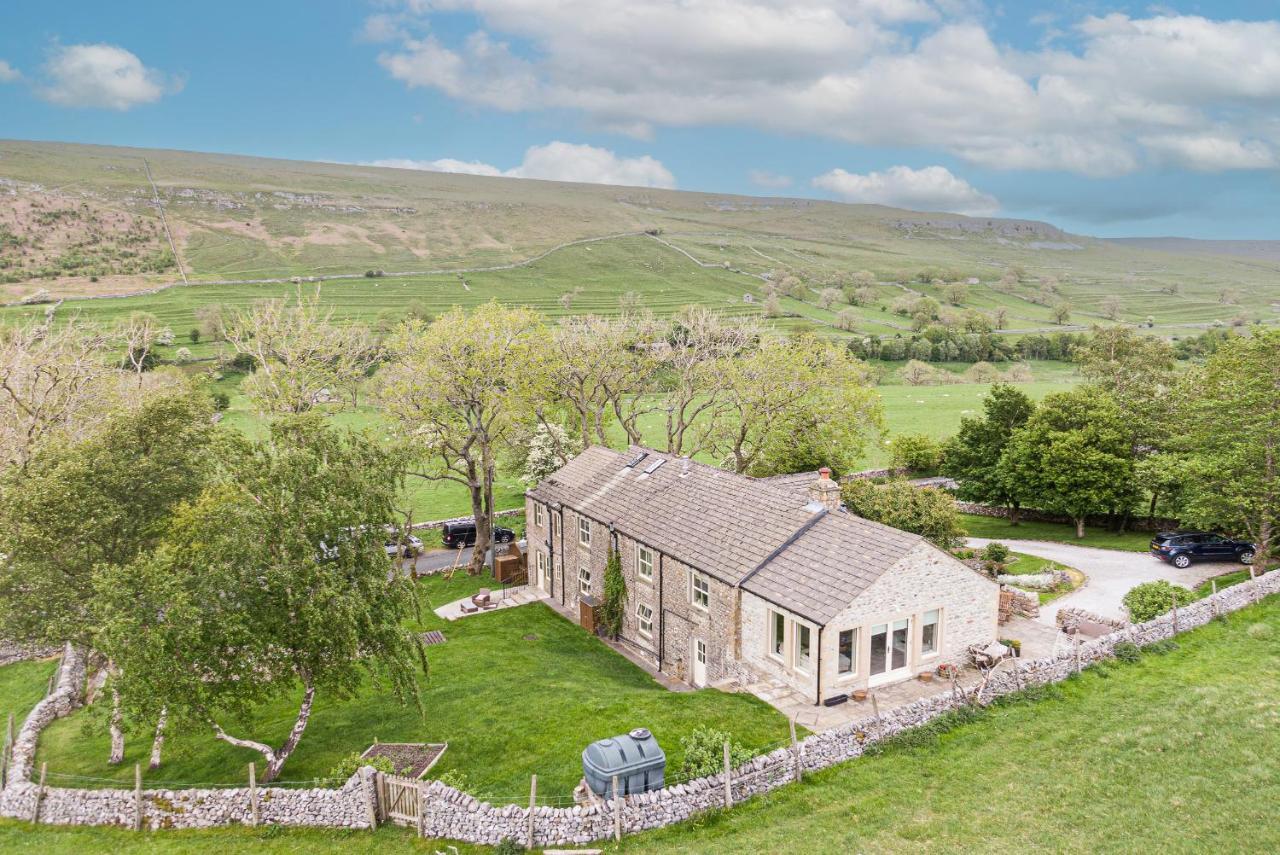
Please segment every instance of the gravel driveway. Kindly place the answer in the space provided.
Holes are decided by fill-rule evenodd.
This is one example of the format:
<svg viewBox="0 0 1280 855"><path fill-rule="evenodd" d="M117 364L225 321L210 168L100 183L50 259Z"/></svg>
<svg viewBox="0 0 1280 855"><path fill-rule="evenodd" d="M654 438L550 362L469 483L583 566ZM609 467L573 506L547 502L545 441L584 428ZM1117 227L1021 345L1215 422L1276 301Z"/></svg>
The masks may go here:
<svg viewBox="0 0 1280 855"><path fill-rule="evenodd" d="M1107 617L1126 618L1121 599L1131 588L1144 582L1165 579L1177 584L1192 588L1215 576L1229 572L1243 565L1230 562L1210 562L1194 563L1186 569L1179 569L1148 554L1096 548L1044 541L999 539L1014 551L1049 559L1082 571L1088 579L1081 588L1042 607L1038 622L1054 625L1057 611L1062 606L1080 607ZM979 549L992 541L985 538L969 538L967 544Z"/></svg>

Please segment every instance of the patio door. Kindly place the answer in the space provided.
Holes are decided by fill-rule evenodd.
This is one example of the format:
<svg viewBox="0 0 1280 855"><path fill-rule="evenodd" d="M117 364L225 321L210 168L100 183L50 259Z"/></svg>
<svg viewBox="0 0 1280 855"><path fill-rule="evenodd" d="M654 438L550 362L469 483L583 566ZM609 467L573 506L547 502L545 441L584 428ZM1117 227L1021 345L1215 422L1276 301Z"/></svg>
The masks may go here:
<svg viewBox="0 0 1280 855"><path fill-rule="evenodd" d="M702 687L706 685L706 673L707 653L705 640L701 639L695 638L693 642L693 662L691 678L692 684L696 687Z"/></svg>
<svg viewBox="0 0 1280 855"><path fill-rule="evenodd" d="M873 625L871 629L869 684L875 686L910 677L909 655L910 619L902 619L891 623Z"/></svg>

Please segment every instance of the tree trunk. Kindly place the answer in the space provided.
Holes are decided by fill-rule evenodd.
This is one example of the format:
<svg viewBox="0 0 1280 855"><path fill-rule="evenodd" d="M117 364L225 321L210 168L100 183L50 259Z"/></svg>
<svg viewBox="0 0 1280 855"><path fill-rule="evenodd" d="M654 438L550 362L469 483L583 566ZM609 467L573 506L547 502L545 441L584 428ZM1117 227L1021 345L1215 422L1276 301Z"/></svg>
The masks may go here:
<svg viewBox="0 0 1280 855"><path fill-rule="evenodd" d="M1075 517L1076 535L1077 538L1083 538L1085 535L1085 517Z"/></svg>
<svg viewBox="0 0 1280 855"><path fill-rule="evenodd" d="M1008 507L1008 517L1011 526L1016 526L1020 524L1020 507L1019 503L1015 502Z"/></svg>
<svg viewBox="0 0 1280 855"><path fill-rule="evenodd" d="M112 709L109 726L111 743L109 763L115 765L122 763L124 759L125 743L122 727L122 707L118 689L112 688L111 692L112 698Z"/></svg>
<svg viewBox="0 0 1280 855"><path fill-rule="evenodd" d="M306 682L303 696L295 723L284 743L278 750L262 743L230 736L218 724L212 723L216 737L232 745L257 751L263 755L267 762L262 782L269 783L278 776L288 758L299 742L309 720L315 695L315 688Z"/></svg>
<svg viewBox="0 0 1280 855"><path fill-rule="evenodd" d="M161 765L162 753L165 736L165 729L167 722L167 707L161 710L158 718L152 746L148 768L151 770L157 769Z"/></svg>

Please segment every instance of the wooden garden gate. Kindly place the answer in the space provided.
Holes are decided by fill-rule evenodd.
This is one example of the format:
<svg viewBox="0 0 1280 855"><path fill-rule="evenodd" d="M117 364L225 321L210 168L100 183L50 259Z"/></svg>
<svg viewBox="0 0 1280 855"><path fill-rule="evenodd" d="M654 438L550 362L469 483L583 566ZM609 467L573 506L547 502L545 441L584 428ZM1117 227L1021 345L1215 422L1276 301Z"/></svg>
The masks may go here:
<svg viewBox="0 0 1280 855"><path fill-rule="evenodd" d="M378 813L380 821L390 821L399 825L418 827L421 804L421 792L422 782L418 780L379 772L377 776Z"/></svg>

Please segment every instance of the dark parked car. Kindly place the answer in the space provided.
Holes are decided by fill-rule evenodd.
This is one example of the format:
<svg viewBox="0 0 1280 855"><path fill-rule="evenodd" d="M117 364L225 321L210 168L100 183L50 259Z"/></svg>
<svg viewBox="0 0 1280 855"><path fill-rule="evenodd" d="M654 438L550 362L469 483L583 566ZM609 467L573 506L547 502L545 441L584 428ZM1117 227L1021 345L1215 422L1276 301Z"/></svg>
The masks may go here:
<svg viewBox="0 0 1280 855"><path fill-rule="evenodd" d="M475 522L455 522L445 523L442 527L442 541L445 546L451 548L458 548L475 545L477 537L477 532ZM494 525L493 530L493 540L497 543L509 543L515 540L515 534L511 529Z"/></svg>
<svg viewBox="0 0 1280 855"><path fill-rule="evenodd" d="M1251 542L1229 539L1215 533L1176 531L1158 533L1152 540L1150 546L1153 555L1180 568L1186 568L1194 561L1238 561L1245 564L1251 564L1255 555L1255 547Z"/></svg>

